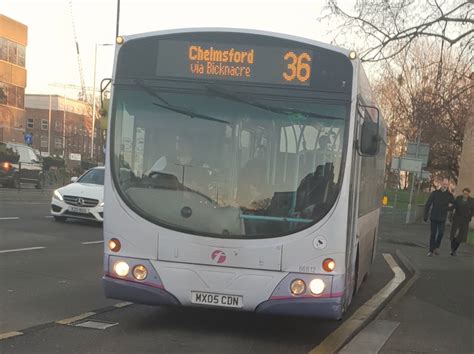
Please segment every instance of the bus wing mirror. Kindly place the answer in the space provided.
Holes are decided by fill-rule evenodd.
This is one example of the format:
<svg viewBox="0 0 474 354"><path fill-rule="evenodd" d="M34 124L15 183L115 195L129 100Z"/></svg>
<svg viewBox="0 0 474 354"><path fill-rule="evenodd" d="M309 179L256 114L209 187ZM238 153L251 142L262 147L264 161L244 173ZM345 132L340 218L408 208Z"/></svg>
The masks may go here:
<svg viewBox="0 0 474 354"><path fill-rule="evenodd" d="M110 85L112 81L112 79L110 78L106 78L102 80L100 84L100 93L101 109L102 111L105 110L104 105L104 96L106 91Z"/></svg>
<svg viewBox="0 0 474 354"><path fill-rule="evenodd" d="M379 142L378 123L367 120L363 122L361 133L359 148L361 155L369 156L373 156L377 154L379 147Z"/></svg>

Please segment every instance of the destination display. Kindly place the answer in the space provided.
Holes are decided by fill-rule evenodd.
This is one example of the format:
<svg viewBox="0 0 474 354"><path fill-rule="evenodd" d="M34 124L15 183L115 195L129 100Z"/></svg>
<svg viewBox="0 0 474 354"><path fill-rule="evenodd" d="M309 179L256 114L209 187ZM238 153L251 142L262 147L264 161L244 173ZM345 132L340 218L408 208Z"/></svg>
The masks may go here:
<svg viewBox="0 0 474 354"><path fill-rule="evenodd" d="M237 45L231 44L184 41L160 40L158 50L156 75L164 77L170 77L251 82L266 84L283 84L305 86L310 86L312 67L314 59L312 51L293 48L287 48Z"/></svg>

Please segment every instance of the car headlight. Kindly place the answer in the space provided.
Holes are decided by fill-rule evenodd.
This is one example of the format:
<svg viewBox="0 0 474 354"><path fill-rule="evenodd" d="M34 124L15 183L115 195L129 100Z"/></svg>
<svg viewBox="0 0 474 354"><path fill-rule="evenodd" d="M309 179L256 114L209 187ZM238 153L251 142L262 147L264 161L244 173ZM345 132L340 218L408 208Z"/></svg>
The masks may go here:
<svg viewBox="0 0 474 354"><path fill-rule="evenodd" d="M101 202L100 205L100 207L103 207L104 206L104 202Z"/></svg>
<svg viewBox="0 0 474 354"><path fill-rule="evenodd" d="M62 196L58 190L55 190L53 193L53 198L57 199L61 201L63 201L63 197Z"/></svg>

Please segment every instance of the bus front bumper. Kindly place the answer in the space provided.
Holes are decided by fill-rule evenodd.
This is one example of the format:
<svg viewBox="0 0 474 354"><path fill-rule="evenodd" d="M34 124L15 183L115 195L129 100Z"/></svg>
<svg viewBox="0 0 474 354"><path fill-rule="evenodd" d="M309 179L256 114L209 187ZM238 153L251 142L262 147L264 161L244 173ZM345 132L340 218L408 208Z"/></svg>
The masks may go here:
<svg viewBox="0 0 474 354"><path fill-rule="evenodd" d="M329 298L313 299L309 298L268 300L263 302L255 308L255 312L263 314L286 315L292 316L313 317L332 319L341 319L343 309L342 297L338 298ZM151 286L147 284L143 284L121 279L117 279L106 275L102 277L105 297L141 304L157 306L179 306L182 304L173 295L164 289Z"/></svg>
<svg viewBox="0 0 474 354"><path fill-rule="evenodd" d="M106 297L148 305L181 305L179 301L171 294L162 288L151 286L149 285L121 279L117 279L104 274L102 280L104 291Z"/></svg>

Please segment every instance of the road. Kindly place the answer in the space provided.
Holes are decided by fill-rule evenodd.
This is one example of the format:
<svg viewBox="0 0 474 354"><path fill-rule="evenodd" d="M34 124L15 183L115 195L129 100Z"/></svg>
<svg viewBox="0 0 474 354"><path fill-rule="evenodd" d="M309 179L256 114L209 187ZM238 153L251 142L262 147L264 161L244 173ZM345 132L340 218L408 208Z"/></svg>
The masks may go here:
<svg viewBox="0 0 474 354"><path fill-rule="evenodd" d="M40 191L24 189L19 192L0 188L0 334L12 331L22 331L24 335L0 341L0 353L25 353L30 351L53 353L76 352L160 352L175 353L192 352L305 353L315 347L344 322L302 318L261 316L249 313L191 308L166 308L132 305L119 308L113 306L121 302L104 298L101 287L103 242L101 225L76 221L63 223L55 222L49 215L49 204L51 191ZM370 276L356 297L346 318L382 288L391 278L393 274L382 256L378 254ZM90 312L95 312L89 319L109 322L112 326L103 330L93 329L55 323L60 320Z"/></svg>

